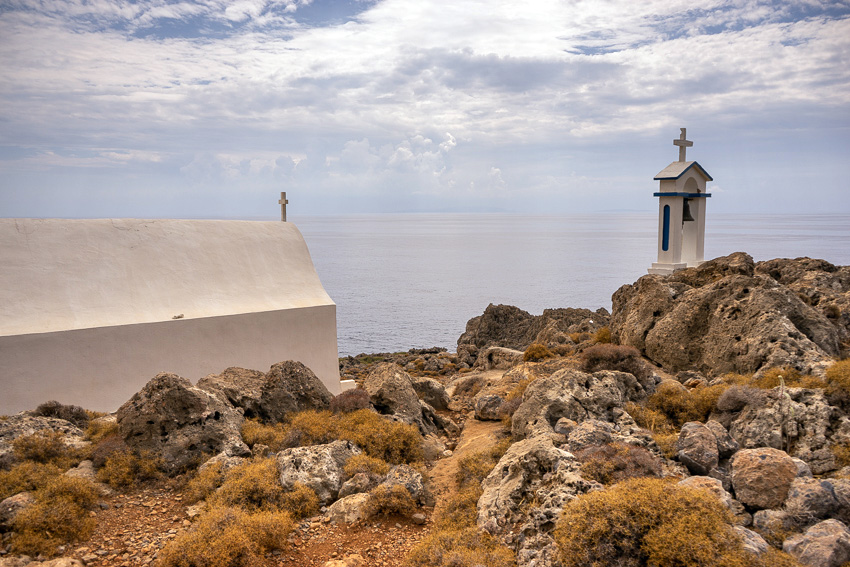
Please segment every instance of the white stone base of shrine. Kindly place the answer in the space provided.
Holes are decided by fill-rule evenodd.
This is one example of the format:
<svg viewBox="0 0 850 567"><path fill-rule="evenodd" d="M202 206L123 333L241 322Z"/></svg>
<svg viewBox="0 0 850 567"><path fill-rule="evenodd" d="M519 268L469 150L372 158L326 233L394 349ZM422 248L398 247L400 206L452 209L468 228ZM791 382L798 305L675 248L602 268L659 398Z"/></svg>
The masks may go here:
<svg viewBox="0 0 850 567"><path fill-rule="evenodd" d="M667 263L653 263L650 269L648 269L648 273L654 275L669 275L677 271L684 269L688 267L687 263L677 263L673 264Z"/></svg>

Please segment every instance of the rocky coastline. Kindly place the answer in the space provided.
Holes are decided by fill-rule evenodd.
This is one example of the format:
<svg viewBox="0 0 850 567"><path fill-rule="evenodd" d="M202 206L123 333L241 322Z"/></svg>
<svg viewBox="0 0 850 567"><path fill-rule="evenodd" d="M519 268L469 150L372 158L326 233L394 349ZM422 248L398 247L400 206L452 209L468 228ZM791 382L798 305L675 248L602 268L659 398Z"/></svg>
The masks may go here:
<svg viewBox="0 0 850 567"><path fill-rule="evenodd" d="M194 383L174 374L160 373L113 414L100 415L54 401L0 420L0 567L102 565L212 566L231 565L354 567L359 565L568 567L574 565L726 565L847 567L850 557L850 269L807 257L756 262L738 252L668 276L648 275L614 293L611 311L561 308L532 315L514 306L493 305L468 322L454 353L438 348L340 358L340 376L357 382L357 388L333 397L308 367L288 360L264 371L231 367ZM150 518L162 518L144 528L124 514L149 501ZM104 536L102 526L122 525Z"/></svg>

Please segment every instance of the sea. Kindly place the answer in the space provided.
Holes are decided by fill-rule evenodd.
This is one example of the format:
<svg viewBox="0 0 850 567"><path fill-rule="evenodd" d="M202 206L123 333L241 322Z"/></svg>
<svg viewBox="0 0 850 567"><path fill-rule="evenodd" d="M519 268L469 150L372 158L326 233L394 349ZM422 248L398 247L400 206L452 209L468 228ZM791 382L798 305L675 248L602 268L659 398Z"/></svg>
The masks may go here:
<svg viewBox="0 0 850 567"><path fill-rule="evenodd" d="M537 315L547 308L567 307L611 310L611 296L621 285L633 283L647 272L657 253L657 214L614 212L579 215L548 215L424 213L297 217L289 219L302 231L322 283L337 306L339 356L405 351L411 348L444 347L453 352L469 318L480 315L489 304L510 304ZM706 222L705 259L709 259L739 251L749 253L756 261L777 258L817 257L838 265L850 265L850 214L815 215L762 215L714 214Z"/></svg>

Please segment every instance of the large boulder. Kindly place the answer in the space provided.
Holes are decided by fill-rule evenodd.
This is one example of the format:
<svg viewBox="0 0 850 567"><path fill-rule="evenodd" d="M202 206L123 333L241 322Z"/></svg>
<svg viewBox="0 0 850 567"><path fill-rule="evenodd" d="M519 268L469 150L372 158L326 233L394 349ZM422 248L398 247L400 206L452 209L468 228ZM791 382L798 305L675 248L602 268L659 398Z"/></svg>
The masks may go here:
<svg viewBox="0 0 850 567"><path fill-rule="evenodd" d="M804 533L793 536L783 543L783 551L791 555L804 565L812 567L838 567L850 561L850 530L840 521L832 519L815 524Z"/></svg>
<svg viewBox="0 0 850 567"><path fill-rule="evenodd" d="M457 426L449 419L438 415L433 407L419 399L411 378L401 367L393 363L383 363L376 366L364 379L363 386L368 394L373 405L378 412L392 416L405 423L416 425L423 435L442 431L453 432Z"/></svg>
<svg viewBox="0 0 850 567"><path fill-rule="evenodd" d="M693 475L708 475L710 471L719 465L719 454L717 440L714 433L705 425L699 422L688 422L683 425L676 444L678 458L688 469Z"/></svg>
<svg viewBox="0 0 850 567"><path fill-rule="evenodd" d="M301 362L293 361L285 361L274 364L267 373L235 367L228 368L220 374L207 376L198 381L197 387L215 394L243 410L245 417L251 418L256 417L268 422L282 421L287 414L310 409L328 409L333 396L313 372Z"/></svg>
<svg viewBox="0 0 850 567"><path fill-rule="evenodd" d="M414 389L421 400L438 410L447 410L451 400L444 386L436 380L426 377L411 377L412 382Z"/></svg>
<svg viewBox="0 0 850 567"><path fill-rule="evenodd" d="M514 306L489 304L482 315L470 319L467 323L465 332L458 338L459 351L474 352L485 347L498 346L523 351L532 343L539 342L552 346L569 342L568 333L584 331L594 331L608 324L609 315L606 309L593 310L568 308L558 309L546 309L541 316L534 316Z"/></svg>
<svg viewBox="0 0 850 567"><path fill-rule="evenodd" d="M784 503L792 483L797 474L797 468L793 460L785 452L771 448L759 448L757 449L744 449L735 454L732 460L732 476L731 480L737 500L752 508L761 509L777 508Z"/></svg>
<svg viewBox="0 0 850 567"><path fill-rule="evenodd" d="M285 490L292 489L296 483L301 483L314 490L323 506L336 500L345 477L344 467L349 458L362 452L357 446L348 441L339 440L328 444L286 449L277 454L277 460L281 484Z"/></svg>
<svg viewBox="0 0 850 567"><path fill-rule="evenodd" d="M589 374L568 367L548 377L541 377L530 384L523 395L522 402L513 415L512 424L512 435L517 439L541 435L550 435L554 433L554 425L563 417L579 422L592 418L604 421L616 421L615 410L621 408L626 402L641 400L646 396L645 390L632 374L614 371L601 371Z"/></svg>
<svg viewBox="0 0 850 567"><path fill-rule="evenodd" d="M120 407L116 414L120 432L128 446L135 449L152 451L162 455L166 469L174 473L193 463L200 462L210 455L225 451L228 455L245 456L251 453L241 438L240 427L244 419L241 413L228 403L215 395L192 385L190 381L175 374L161 373L156 376L128 401Z"/></svg>
<svg viewBox="0 0 850 567"><path fill-rule="evenodd" d="M735 253L667 276L649 275L641 277L635 284L622 286L612 297L611 331L615 342L636 347L648 358L670 372L692 369L713 374L732 372L751 373L765 367L792 366L804 372L821 371L826 362L840 353L841 336L835 324L824 312L800 298L796 292L765 273L757 272L752 258L744 253Z"/></svg>
<svg viewBox="0 0 850 567"><path fill-rule="evenodd" d="M819 479L803 477L797 477L792 482L785 503L785 508L788 514L794 518L798 524L809 525L816 521L829 518L835 512L839 505L831 482L827 479Z"/></svg>
<svg viewBox="0 0 850 567"><path fill-rule="evenodd" d="M841 412L828 404L822 390L795 388L786 388L782 394L779 388L775 388L760 398L760 403L748 404L729 425L729 434L744 448L769 447L777 449L790 448L789 454L806 462L814 474L822 474L838 467L831 447L833 435L850 435L850 423L840 422Z"/></svg>

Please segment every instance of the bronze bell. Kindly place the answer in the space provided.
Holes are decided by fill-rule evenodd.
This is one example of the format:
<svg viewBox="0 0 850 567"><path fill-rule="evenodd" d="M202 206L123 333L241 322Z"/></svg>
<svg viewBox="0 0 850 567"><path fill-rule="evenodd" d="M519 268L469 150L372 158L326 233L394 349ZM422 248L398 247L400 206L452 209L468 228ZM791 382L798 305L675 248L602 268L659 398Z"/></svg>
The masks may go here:
<svg viewBox="0 0 850 567"><path fill-rule="evenodd" d="M689 206L689 199L685 198L683 206L683 214L682 218L683 222L690 221L695 221L694 217L691 214Z"/></svg>

